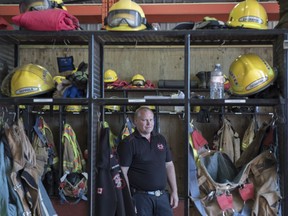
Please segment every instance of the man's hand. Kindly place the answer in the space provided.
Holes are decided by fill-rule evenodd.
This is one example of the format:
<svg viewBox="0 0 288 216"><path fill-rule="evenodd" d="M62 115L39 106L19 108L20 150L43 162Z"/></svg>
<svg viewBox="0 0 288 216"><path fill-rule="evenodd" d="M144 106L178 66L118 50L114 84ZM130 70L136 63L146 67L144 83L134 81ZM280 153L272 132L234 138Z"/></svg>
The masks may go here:
<svg viewBox="0 0 288 216"><path fill-rule="evenodd" d="M176 208L178 207L179 198L177 192L172 192L170 195L170 204L171 208L175 209Z"/></svg>

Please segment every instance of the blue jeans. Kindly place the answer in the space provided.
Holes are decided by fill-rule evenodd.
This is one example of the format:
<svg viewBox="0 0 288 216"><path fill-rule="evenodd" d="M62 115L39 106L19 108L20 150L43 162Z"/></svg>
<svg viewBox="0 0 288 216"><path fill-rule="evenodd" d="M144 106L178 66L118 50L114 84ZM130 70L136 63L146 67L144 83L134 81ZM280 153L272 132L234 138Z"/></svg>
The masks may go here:
<svg viewBox="0 0 288 216"><path fill-rule="evenodd" d="M160 196L159 197L152 195L142 193L138 193L136 192L133 196L134 201L137 209L137 216L173 216L173 211L171 207L170 208L169 195L167 192L164 193Z"/></svg>

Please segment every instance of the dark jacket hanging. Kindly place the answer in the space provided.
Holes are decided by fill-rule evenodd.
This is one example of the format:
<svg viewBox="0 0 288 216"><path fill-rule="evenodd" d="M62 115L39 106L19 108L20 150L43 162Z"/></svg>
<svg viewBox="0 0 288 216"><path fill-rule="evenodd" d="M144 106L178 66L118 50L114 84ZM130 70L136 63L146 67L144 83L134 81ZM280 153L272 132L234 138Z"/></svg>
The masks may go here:
<svg viewBox="0 0 288 216"><path fill-rule="evenodd" d="M128 188L122 172L119 165L115 154L112 153L110 148L109 137L110 130L109 127L101 127L99 143L96 162L97 163L96 188L96 216L135 216L134 208Z"/></svg>

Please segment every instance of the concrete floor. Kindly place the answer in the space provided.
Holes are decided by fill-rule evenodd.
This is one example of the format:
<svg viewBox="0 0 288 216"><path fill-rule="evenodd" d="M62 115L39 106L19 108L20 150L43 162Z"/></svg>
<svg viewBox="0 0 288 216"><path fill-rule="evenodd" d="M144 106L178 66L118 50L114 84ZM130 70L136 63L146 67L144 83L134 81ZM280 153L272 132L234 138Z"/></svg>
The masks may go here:
<svg viewBox="0 0 288 216"><path fill-rule="evenodd" d="M52 199L52 202L56 212L57 212L58 216L87 216L88 214L88 203L83 201L81 201L76 205L65 204L61 204L58 199L54 198L56 199ZM182 200L180 200L179 205L173 212L174 212L174 216L185 216L184 213L184 201ZM189 210L190 214L190 216L198 216L199 214L192 206Z"/></svg>

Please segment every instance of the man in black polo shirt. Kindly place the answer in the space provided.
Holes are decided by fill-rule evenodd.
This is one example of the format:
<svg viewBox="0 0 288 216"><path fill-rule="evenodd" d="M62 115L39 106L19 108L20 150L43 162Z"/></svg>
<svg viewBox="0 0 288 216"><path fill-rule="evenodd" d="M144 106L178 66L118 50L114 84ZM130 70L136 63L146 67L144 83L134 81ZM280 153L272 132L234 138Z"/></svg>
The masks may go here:
<svg viewBox="0 0 288 216"><path fill-rule="evenodd" d="M173 212L172 209L177 207L179 199L178 197L176 179L175 169L173 164L170 150L165 138L160 134L153 131L154 127L154 114L148 107L141 107L135 111L134 122L136 128L134 133L124 139L119 145L117 150L119 155L119 159L120 165L127 182L130 187L130 191L135 202L137 212L137 216L172 216ZM170 195L165 191L167 183L167 179L170 187Z"/></svg>

